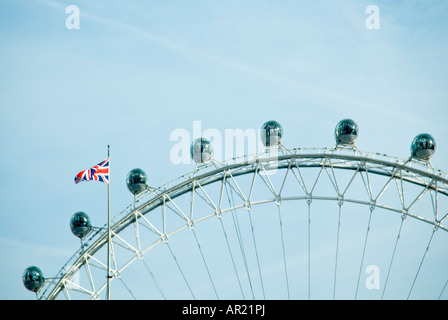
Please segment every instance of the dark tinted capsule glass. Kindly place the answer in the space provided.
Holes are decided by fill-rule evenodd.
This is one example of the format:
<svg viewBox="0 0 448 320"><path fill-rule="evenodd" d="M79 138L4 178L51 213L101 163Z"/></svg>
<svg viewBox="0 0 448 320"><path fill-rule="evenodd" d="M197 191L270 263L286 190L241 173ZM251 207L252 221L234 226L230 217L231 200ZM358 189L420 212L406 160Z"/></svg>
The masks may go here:
<svg viewBox="0 0 448 320"><path fill-rule="evenodd" d="M129 191L135 195L143 191L147 188L147 178L146 173L141 169L138 168L131 170L128 174L126 182L128 187Z"/></svg>
<svg viewBox="0 0 448 320"><path fill-rule="evenodd" d="M73 234L80 238L84 237L90 232L92 227L91 224L89 216L86 213L82 212L76 212L72 217L70 221L70 226Z"/></svg>
<svg viewBox="0 0 448 320"><path fill-rule="evenodd" d="M432 157L434 153L436 148L436 144L435 140L431 135L426 133L424 133L417 135L413 140L411 146L411 153L412 157L413 157L420 160L428 160Z"/></svg>
<svg viewBox="0 0 448 320"><path fill-rule="evenodd" d="M190 155L193 160L197 163L203 163L209 161L212 157L212 148L211 144L209 140L204 138L196 138L192 143L190 147Z"/></svg>
<svg viewBox="0 0 448 320"><path fill-rule="evenodd" d="M264 123L261 129L261 138L264 145L268 147L270 146L274 146L280 144L283 136L283 129L280 123L274 120L271 120Z"/></svg>
<svg viewBox="0 0 448 320"><path fill-rule="evenodd" d="M38 267L32 266L27 268L24 272L22 277L23 283L26 288L31 291L36 292L41 288L45 281L45 279L42 272Z"/></svg>
<svg viewBox="0 0 448 320"><path fill-rule="evenodd" d="M335 139L337 144L353 144L355 141L359 133L359 130L357 125L353 120L349 119L343 119L336 125L335 132Z"/></svg>

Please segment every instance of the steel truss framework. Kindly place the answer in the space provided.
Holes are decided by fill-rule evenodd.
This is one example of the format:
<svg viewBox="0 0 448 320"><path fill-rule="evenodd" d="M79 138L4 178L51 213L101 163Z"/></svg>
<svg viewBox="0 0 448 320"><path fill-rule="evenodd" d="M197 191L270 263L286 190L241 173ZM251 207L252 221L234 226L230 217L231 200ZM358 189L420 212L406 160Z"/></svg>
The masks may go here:
<svg viewBox="0 0 448 320"><path fill-rule="evenodd" d="M400 159L377 153L360 152L356 147L312 148L288 149L282 146L277 150L264 152L260 155L233 160L224 164L213 162L196 168L194 172L185 175L159 188L150 188L138 195L133 204L114 218L111 229L112 235L112 274L115 281L120 280L124 270L137 260L145 260L145 253L159 245L167 245L176 260L170 245L171 237L183 230L191 229L196 237L195 230L197 224L214 217L222 221L223 217L237 211L250 212L255 206L272 203L277 205L281 228L280 204L289 201L303 201L308 207L308 216L311 203L318 201L331 201L337 203L340 212L346 203L367 206L371 214L377 207L400 216L403 222L408 217L431 227L434 233L448 231L448 227L444 224L448 214L448 177L446 173L434 169L429 162L421 162L410 159ZM107 233L105 228L97 228L85 238L82 246L69 260L53 280L49 280L37 294L40 299L54 299L64 297L70 300L75 293L83 293L87 298L98 299L106 290L106 277L96 279L94 270L107 271L105 257L97 254L107 243ZM416 212L415 207L424 197L430 199L431 206L426 206L426 212ZM82 286L76 281L75 275L83 269L87 279ZM429 247L429 242L408 294L409 298ZM217 299L219 296L201 250L201 254ZM266 196L262 198L254 198L255 189L264 189ZM355 181L361 182L357 186L357 192L365 196L353 197L350 191L355 187ZM398 200L390 204L385 195L393 192ZM125 260L117 258L119 249L128 252ZM304 179L306 172L313 169L315 173L311 180ZM407 193L408 184L419 190L411 195ZM324 178L327 185L324 193L318 186ZM383 177L382 183L372 182L376 177ZM189 208L179 199L187 197ZM344 182L339 177L341 172L347 178ZM273 171L278 182L271 181ZM155 218L155 212L161 212L160 219ZM209 191L208 187L213 185L217 191ZM243 186L242 177L249 181ZM126 229L135 231L124 234ZM367 244L367 232L363 251ZM288 271L285 259L286 279ZM201 202L201 209L196 209ZM190 290L193 299L195 294ZM334 282L336 288L336 276Z"/></svg>

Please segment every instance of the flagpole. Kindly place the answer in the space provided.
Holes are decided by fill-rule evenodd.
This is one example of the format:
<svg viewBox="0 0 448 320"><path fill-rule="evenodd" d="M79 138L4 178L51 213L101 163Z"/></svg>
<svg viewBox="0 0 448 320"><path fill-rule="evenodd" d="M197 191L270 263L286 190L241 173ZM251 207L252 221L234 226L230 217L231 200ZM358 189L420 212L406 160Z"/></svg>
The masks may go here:
<svg viewBox="0 0 448 320"><path fill-rule="evenodd" d="M108 207L107 222L108 226L107 231L108 233L107 238L108 236L107 244L108 242L107 251L107 300L111 300L111 294L110 283L112 276L111 278L110 271L110 259L111 253L110 255L111 247L111 240L110 219L110 145L108 145L109 170L109 182L107 187L108 191L107 190L108 197L107 195L108 201Z"/></svg>

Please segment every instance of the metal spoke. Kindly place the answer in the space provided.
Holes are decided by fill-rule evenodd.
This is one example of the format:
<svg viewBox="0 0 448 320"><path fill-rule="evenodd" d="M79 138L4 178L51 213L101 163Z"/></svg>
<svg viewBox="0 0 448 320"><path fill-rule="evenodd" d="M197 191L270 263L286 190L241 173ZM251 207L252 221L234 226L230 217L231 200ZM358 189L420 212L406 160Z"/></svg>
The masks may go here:
<svg viewBox="0 0 448 320"><path fill-rule="evenodd" d="M311 299L311 214L310 210L311 202L311 198L307 200L308 214L308 244L307 242L308 248L308 299Z"/></svg>
<svg viewBox="0 0 448 320"><path fill-rule="evenodd" d="M235 260L232 253L229 242L226 230L222 221L222 220L221 216L219 219L222 229L226 242L226 243L228 250L230 256L237 280L243 299L245 299L244 291L243 290L239 275L236 267Z"/></svg>
<svg viewBox="0 0 448 320"><path fill-rule="evenodd" d="M370 231L372 214L374 209L374 206L370 206L370 210L368 224L367 226L365 238L363 248L359 271L357 283L355 295L355 300L356 300L358 293L359 286L364 260L366 249L369 233Z"/></svg>
<svg viewBox="0 0 448 320"><path fill-rule="evenodd" d="M145 259L140 260L142 261L146 269L153 281L159 292L164 299L165 301L166 299L166 298L161 288L158 284L153 273L150 269Z"/></svg>
<svg viewBox="0 0 448 320"><path fill-rule="evenodd" d="M254 228L252 220L251 211L250 209L247 210L248 214L250 223L252 238L255 251L256 258L259 276L262 290L264 300L265 299L266 299L264 287L263 278L260 264L258 251Z"/></svg>
<svg viewBox="0 0 448 320"><path fill-rule="evenodd" d="M335 299L336 293L336 282L337 276L338 256L339 247L340 233L341 215L342 201L342 200L338 202L338 208L339 206L338 213L337 233L335 256L334 279L333 288L333 300Z"/></svg>
<svg viewBox="0 0 448 320"><path fill-rule="evenodd" d="M286 258L285 247L283 231L283 224L281 214L280 204L277 204L279 221L280 230L281 238L282 249L284 266L285 276L285 280L287 289L287 293L288 299L290 299L290 295L289 282Z"/></svg>
<svg viewBox="0 0 448 320"><path fill-rule="evenodd" d="M395 242L395 243L391 259L390 261L388 270L385 282L383 288L381 299L383 299L388 282L390 273L391 271L392 265L395 255L399 239L400 239L401 232L404 221L406 217L403 213L402 217L398 232Z"/></svg>
<svg viewBox="0 0 448 320"><path fill-rule="evenodd" d="M419 274L424 261L427 253L429 249L431 243L436 230L438 230L435 228L434 227L425 250L422 258L419 265L418 269L414 278L410 289L407 297L407 301L409 299Z"/></svg>
<svg viewBox="0 0 448 320"><path fill-rule="evenodd" d="M195 231L194 228L191 228L192 231L198 248L200 252L202 259L208 275L210 281L217 299L219 299L219 297L216 288L207 263L204 255L200 244Z"/></svg>
<svg viewBox="0 0 448 320"><path fill-rule="evenodd" d="M167 241L166 243L167 247L168 247L171 254L183 278L185 283L187 286L193 298L194 299L196 300L195 296L188 281L187 280L185 275L178 261L171 248L171 247Z"/></svg>
<svg viewBox="0 0 448 320"><path fill-rule="evenodd" d="M232 217L234 226L238 241L245 268L251 291L253 299L255 299L252 283L249 270L248 265L247 259L244 247L244 244L242 240L241 232L237 215L235 211L235 209L232 209ZM232 197L232 203L228 192L227 185L226 186L226 192L229 202L229 204L232 208L235 208L233 194L231 189Z"/></svg>

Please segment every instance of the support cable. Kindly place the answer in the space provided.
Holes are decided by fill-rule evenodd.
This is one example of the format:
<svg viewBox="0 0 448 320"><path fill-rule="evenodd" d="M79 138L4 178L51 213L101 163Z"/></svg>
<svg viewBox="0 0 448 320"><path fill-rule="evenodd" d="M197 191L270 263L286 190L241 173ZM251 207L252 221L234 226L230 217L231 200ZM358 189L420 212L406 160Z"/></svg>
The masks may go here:
<svg viewBox="0 0 448 320"><path fill-rule="evenodd" d="M236 266L235 262L230 246L228 239L228 238L224 225L222 221L222 218L219 218L219 219L223 232L226 242L227 246L231 259L235 273L241 293L242 294L243 300L245 300L245 296L243 291L241 283Z"/></svg>
<svg viewBox="0 0 448 320"><path fill-rule="evenodd" d="M194 299L196 300L195 296L181 268L176 257L173 252L168 242L166 242L166 246L167 245L172 256L183 278L193 298Z"/></svg>
<svg viewBox="0 0 448 320"><path fill-rule="evenodd" d="M119 279L131 295L132 296L134 300L138 300L136 298L130 289L123 280L121 276L119 277L115 277Z"/></svg>
<svg viewBox="0 0 448 320"><path fill-rule="evenodd" d="M399 239L400 239L401 232L405 216L402 216L402 218L395 243L391 259L390 261L388 270L386 278L384 285L382 294L381 299L383 299L388 282L389 277L391 270L392 265L395 255Z"/></svg>
<svg viewBox="0 0 448 320"><path fill-rule="evenodd" d="M430 246L432 240L435 232L438 229L434 228L433 229L431 236L429 240L426 248L420 263L416 274L413 281L412 285L408 294L407 299L408 300L411 294L416 281L420 271L425 258Z"/></svg>
<svg viewBox="0 0 448 320"><path fill-rule="evenodd" d="M286 259L285 248L283 230L283 225L281 215L280 204L278 204L278 211L280 228L281 236L282 248L284 264L285 273L285 277L287 289L288 299L290 299L289 279L288 275Z"/></svg>
<svg viewBox="0 0 448 320"><path fill-rule="evenodd" d="M207 272L209 278L215 294L217 299L219 300L219 297L211 275L210 271L206 262L205 257L203 253L202 249L199 242L195 231L193 227L192 229L191 229L193 233L199 250Z"/></svg>
<svg viewBox="0 0 448 320"><path fill-rule="evenodd" d="M370 229L372 215L374 208L374 206L370 206L370 211L368 223L363 249L360 266L357 283L356 291L355 296L355 300L356 300L358 292L360 281L362 270L365 254L368 238L369 233Z"/></svg>
<svg viewBox="0 0 448 320"><path fill-rule="evenodd" d="M445 290L445 288L446 288L448 284L448 279L445 283L445 284L438 298L438 300L440 300Z"/></svg>
<svg viewBox="0 0 448 320"><path fill-rule="evenodd" d="M266 299L264 287L263 280L260 263L259 260L258 250L257 248L254 230L251 214L250 210L248 210L248 212L251 228L253 242L255 250L256 257L258 269L260 280L263 296L264 299Z"/></svg>
<svg viewBox="0 0 448 320"><path fill-rule="evenodd" d="M236 214L235 209L233 209L232 212L232 217L240 248L240 249L245 267L246 272L248 279L253 299L255 300L255 298L252 283L248 266L247 259L241 234L238 218ZM227 196L229 203L230 208L235 208L234 201L233 193L231 188L231 194L232 196L231 198L228 192L227 183L225 186Z"/></svg>
<svg viewBox="0 0 448 320"><path fill-rule="evenodd" d="M149 268L149 267L146 262L145 259L142 259L142 261L146 269L151 277L159 292L166 301L166 298L163 292L157 282L154 275L153 274Z"/></svg>
<svg viewBox="0 0 448 320"><path fill-rule="evenodd" d="M339 202L338 205L339 206L338 215L337 235L336 243L335 260L334 276L333 293L333 300L335 299L336 287L337 272L338 258L339 243L340 233L341 212L342 203L343 202Z"/></svg>
<svg viewBox="0 0 448 320"><path fill-rule="evenodd" d="M308 210L308 299L311 299L310 295L311 291L311 218L310 213L311 199L309 199L307 200Z"/></svg>

